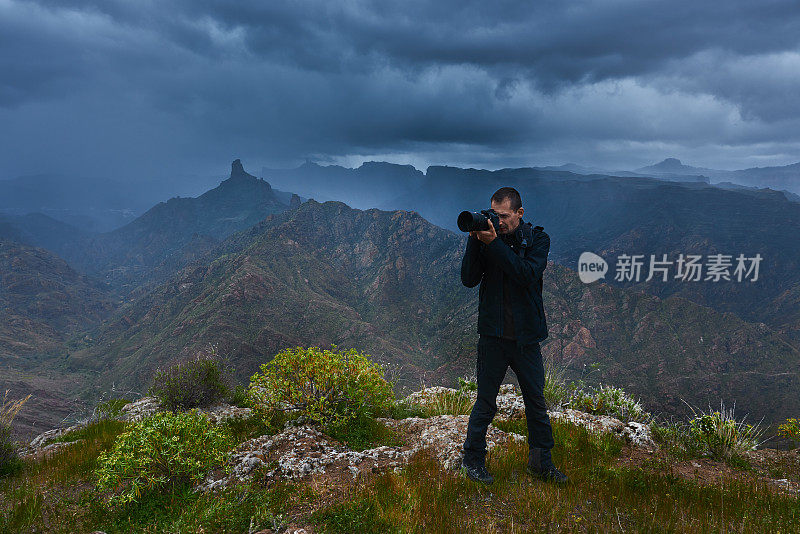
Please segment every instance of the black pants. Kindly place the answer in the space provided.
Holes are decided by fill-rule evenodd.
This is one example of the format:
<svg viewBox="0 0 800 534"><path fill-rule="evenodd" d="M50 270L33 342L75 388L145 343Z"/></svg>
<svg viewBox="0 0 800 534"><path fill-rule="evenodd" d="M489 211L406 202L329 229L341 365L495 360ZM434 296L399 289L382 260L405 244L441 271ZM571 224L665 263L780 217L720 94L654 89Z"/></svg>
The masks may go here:
<svg viewBox="0 0 800 534"><path fill-rule="evenodd" d="M471 465L484 465L486 453L486 432L497 411L496 398L508 367L511 366L520 384L525 408L529 448L551 449L554 445L550 423L543 394L545 379L540 344L536 343L524 345L520 351L515 341L492 336L481 335L478 342L477 371L477 398L470 415L464 448L464 461Z"/></svg>

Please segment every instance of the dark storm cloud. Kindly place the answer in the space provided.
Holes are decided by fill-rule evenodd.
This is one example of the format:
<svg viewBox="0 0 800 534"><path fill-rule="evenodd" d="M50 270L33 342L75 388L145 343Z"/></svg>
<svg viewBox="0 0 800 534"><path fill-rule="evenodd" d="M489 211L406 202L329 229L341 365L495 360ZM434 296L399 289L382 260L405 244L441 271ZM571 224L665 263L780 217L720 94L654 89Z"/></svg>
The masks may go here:
<svg viewBox="0 0 800 534"><path fill-rule="evenodd" d="M222 169L233 156L269 164L289 164L307 156L338 162L380 156L406 161L494 166L575 161L586 164L636 166L673 154L707 166L745 166L755 161L786 163L799 159L800 137L800 8L795 2L416 2L384 2L58 1L23 2L0 0L0 109L3 174L34 172L44 150L51 165L112 167L147 173L166 167L197 172L210 164Z"/></svg>

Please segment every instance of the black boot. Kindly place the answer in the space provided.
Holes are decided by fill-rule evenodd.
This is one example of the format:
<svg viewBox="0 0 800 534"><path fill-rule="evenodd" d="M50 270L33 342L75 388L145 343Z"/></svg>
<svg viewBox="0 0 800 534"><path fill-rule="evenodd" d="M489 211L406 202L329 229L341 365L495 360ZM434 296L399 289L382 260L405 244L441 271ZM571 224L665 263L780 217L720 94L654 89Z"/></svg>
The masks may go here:
<svg viewBox="0 0 800 534"><path fill-rule="evenodd" d="M569 481L568 477L559 471L552 462L549 449L535 448L531 448L529 452L529 461L527 467L527 472L536 477L546 481L552 481L558 483L565 483Z"/></svg>
<svg viewBox="0 0 800 534"><path fill-rule="evenodd" d="M492 476L488 471L483 463L474 464L466 462L462 459L461 468L464 473L465 473L467 477L474 481L489 485L493 483L494 480Z"/></svg>

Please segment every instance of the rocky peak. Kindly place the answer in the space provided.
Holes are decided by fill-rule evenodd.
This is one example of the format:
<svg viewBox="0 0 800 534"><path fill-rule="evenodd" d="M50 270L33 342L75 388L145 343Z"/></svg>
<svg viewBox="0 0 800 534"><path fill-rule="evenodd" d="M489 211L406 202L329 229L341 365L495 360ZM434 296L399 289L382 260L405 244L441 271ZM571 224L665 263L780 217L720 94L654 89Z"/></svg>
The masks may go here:
<svg viewBox="0 0 800 534"><path fill-rule="evenodd" d="M231 171L230 175L229 180L234 181L240 181L244 180L252 182L260 181L258 178L246 172L244 169L240 159L237 159L232 162L231 167Z"/></svg>
<svg viewBox="0 0 800 534"><path fill-rule="evenodd" d="M242 164L240 159L237 159L232 162L230 178L233 178L241 176L248 176L248 173L245 172Z"/></svg>
<svg viewBox="0 0 800 534"><path fill-rule="evenodd" d="M200 197L202 198L209 194L216 195L236 195L240 196L261 195L266 195L268 196L273 194L271 185L266 181L256 177L245 171L240 159L232 161L230 177L222 181L218 187L207 192Z"/></svg>
<svg viewBox="0 0 800 534"><path fill-rule="evenodd" d="M682 169L683 165L681 161L676 158L671 157L665 159L659 163L653 166L653 167L662 169L666 170L677 169Z"/></svg>
<svg viewBox="0 0 800 534"><path fill-rule="evenodd" d="M292 194L289 205L289 208L292 209L296 208L302 204L301 198L296 194Z"/></svg>

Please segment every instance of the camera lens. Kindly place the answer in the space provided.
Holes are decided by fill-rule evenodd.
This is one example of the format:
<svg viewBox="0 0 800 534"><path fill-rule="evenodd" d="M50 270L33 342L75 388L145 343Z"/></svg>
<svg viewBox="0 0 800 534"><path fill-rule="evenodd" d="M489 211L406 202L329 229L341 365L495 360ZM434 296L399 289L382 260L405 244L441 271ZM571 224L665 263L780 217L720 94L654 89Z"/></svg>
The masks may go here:
<svg viewBox="0 0 800 534"><path fill-rule="evenodd" d="M467 232L472 231L475 223L474 219L474 213L467 211L462 211L459 215L457 221L458 228L463 232Z"/></svg>

